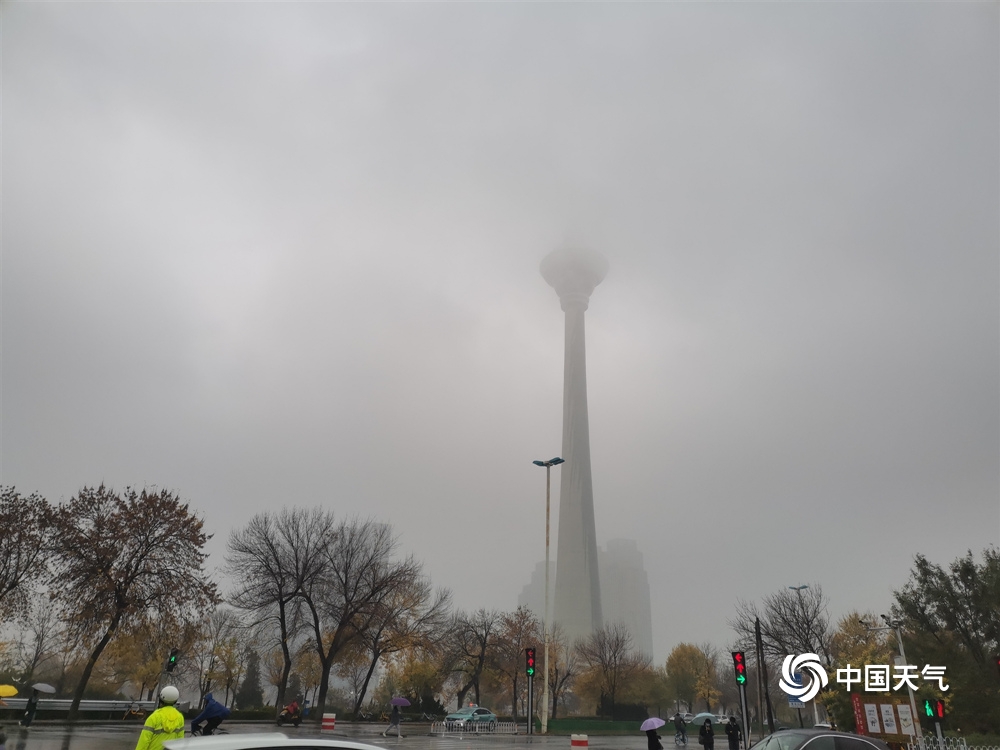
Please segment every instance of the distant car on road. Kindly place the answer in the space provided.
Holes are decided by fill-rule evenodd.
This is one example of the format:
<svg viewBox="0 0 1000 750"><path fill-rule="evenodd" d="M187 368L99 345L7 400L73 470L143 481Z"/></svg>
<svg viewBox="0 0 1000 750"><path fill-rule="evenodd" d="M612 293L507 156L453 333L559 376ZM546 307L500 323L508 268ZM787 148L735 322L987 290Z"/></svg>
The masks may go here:
<svg viewBox="0 0 1000 750"><path fill-rule="evenodd" d="M882 741L871 737L851 734L828 729L784 729L766 737L752 746L753 750L889 750L888 745Z"/></svg>
<svg viewBox="0 0 1000 750"><path fill-rule="evenodd" d="M449 731L479 731L483 729L492 730L496 728L497 716L487 709L477 706L468 706L445 716L445 728Z"/></svg>
<svg viewBox="0 0 1000 750"><path fill-rule="evenodd" d="M266 733L238 734L219 736L199 737L171 740L164 743L165 750L286 750L324 750L328 749L349 750L385 750L379 746L340 739L290 738L282 733Z"/></svg>

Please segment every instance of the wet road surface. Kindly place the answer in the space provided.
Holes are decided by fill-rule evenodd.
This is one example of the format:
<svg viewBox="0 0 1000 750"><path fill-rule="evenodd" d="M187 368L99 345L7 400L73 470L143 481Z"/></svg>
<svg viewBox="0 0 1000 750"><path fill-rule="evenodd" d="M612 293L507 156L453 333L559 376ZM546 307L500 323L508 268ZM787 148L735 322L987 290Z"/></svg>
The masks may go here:
<svg viewBox="0 0 1000 750"><path fill-rule="evenodd" d="M231 734L281 732L289 736L305 737L340 738L369 743L390 750L484 750L530 746L539 750L570 750L569 736L459 735L429 736L429 725L403 725L403 739L381 737L383 726L368 724L340 724L334 733L321 733L316 725L278 728L272 724L260 723L247 724L226 722L224 726ZM74 725L41 722L25 730L14 724L5 726L7 737L6 750L134 750L142 726L137 723L78 724ZM589 747L598 750L646 750L645 734L637 731L635 736L598 736L589 738Z"/></svg>

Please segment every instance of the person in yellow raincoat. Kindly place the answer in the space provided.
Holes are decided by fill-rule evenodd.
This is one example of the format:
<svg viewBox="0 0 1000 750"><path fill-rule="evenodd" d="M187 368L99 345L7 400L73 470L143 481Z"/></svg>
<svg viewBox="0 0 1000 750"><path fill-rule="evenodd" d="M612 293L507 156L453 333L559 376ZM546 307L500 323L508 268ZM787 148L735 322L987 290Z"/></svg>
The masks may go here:
<svg viewBox="0 0 1000 750"><path fill-rule="evenodd" d="M185 721L184 716L173 706L179 699L179 690L173 686L165 686L160 693L161 707L150 714L145 723L135 750L162 750L166 741L183 738Z"/></svg>

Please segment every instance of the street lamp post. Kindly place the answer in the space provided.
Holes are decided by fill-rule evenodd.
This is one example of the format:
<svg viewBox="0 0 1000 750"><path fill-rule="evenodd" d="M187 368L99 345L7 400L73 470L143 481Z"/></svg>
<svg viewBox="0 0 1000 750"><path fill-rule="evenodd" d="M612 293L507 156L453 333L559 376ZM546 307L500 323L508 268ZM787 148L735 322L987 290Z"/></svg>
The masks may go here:
<svg viewBox="0 0 1000 750"><path fill-rule="evenodd" d="M549 573L550 528L550 475L551 467L564 463L564 459L556 457L548 461L533 460L534 465L546 467L545 563L544 638L543 665L543 709L541 715L541 731L542 735L547 734L549 690L548 678L549 674ZM529 715L529 726L532 719Z"/></svg>
<svg viewBox="0 0 1000 750"><path fill-rule="evenodd" d="M901 622L898 620L892 620L886 615L882 613L881 618L887 625L884 627L877 627L866 621L859 619L858 622L870 632L887 631L891 631L895 634L901 658L903 665L907 665L901 632ZM924 741L918 713L917 714L914 692L912 687L908 681L907 685L909 697L912 719L918 743L922 747L924 747Z"/></svg>

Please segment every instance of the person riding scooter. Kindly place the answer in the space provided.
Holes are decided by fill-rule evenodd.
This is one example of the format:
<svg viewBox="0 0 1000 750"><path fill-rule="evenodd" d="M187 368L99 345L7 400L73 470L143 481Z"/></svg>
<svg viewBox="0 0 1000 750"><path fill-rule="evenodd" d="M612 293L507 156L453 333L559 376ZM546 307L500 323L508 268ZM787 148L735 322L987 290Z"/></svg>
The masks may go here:
<svg viewBox="0 0 1000 750"><path fill-rule="evenodd" d="M294 700L283 708L278 717L278 726L282 725L286 723L290 723L297 727L300 723L302 719L301 711L298 702Z"/></svg>

